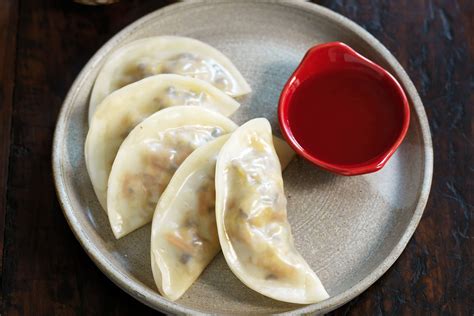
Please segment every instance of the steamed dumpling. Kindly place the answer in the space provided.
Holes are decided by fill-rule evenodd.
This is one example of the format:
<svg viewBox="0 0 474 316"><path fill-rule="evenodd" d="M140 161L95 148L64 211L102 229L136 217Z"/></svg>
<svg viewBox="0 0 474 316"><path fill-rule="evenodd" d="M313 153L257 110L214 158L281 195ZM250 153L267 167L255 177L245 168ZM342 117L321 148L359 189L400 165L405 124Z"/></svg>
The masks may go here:
<svg viewBox="0 0 474 316"><path fill-rule="evenodd" d="M200 106L220 113L226 116L230 115L239 107L239 103L215 87L201 80L168 74L163 74L150 77L129 85L112 93L100 105L91 122L85 144L85 159L87 168L94 190L101 205L106 210L106 202L107 182L114 159L121 143L132 129L145 118L159 110L172 106L181 105L187 105Z"/></svg>
<svg viewBox="0 0 474 316"><path fill-rule="evenodd" d="M287 217L286 202L280 165L272 141L270 123L265 119L253 119L236 130L222 148L217 160L215 180L216 188L216 219L220 244L227 263L235 275L250 288L264 295L277 300L303 304L314 303L328 298L328 294L316 274L294 247L293 239Z"/></svg>
<svg viewBox="0 0 474 316"><path fill-rule="evenodd" d="M181 297L197 278L212 259L220 250L214 211L215 195L214 183L215 161L220 149L229 136L225 135L195 150L183 163L178 169L160 199L153 217L151 241L151 264L155 282L161 294L172 301Z"/></svg>
<svg viewBox="0 0 474 316"><path fill-rule="evenodd" d="M150 222L159 199L169 182L175 171L188 155L197 148L220 136L231 132L236 129L237 125L229 119L219 113L195 106L176 106L155 113L135 127L123 142L114 161L108 182L107 203L108 217L115 237L119 238Z"/></svg>
<svg viewBox="0 0 474 316"><path fill-rule="evenodd" d="M220 150L230 135L224 135L195 150L179 167L158 202L153 218L151 240L151 262L154 279L161 294L171 300L179 299L198 277L209 263L220 250L216 224L215 209L215 184L214 180L216 160ZM288 164L294 154L293 150L282 140L275 138L276 149L283 168Z"/></svg>
<svg viewBox="0 0 474 316"><path fill-rule="evenodd" d="M91 120L96 108L104 98L112 92L126 85L152 75L168 73L186 76L204 80L233 97L248 94L252 90L243 77L229 59L216 49L200 41L190 38L174 36L160 36L141 39L127 44L112 53L100 71L93 88L89 109L89 120Z"/></svg>

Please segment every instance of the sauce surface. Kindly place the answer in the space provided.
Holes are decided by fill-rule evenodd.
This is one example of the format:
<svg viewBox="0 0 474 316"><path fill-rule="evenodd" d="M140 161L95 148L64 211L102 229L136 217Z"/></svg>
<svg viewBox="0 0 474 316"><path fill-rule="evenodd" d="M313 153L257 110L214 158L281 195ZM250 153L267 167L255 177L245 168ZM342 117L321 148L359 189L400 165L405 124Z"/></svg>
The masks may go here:
<svg viewBox="0 0 474 316"><path fill-rule="evenodd" d="M289 107L288 119L293 136L303 149L324 162L345 165L353 165L365 162L382 154L391 146L400 133L403 119L403 115L400 100L390 83L374 74L356 69L343 69L316 75L304 81L296 90L290 100L293 106Z"/></svg>

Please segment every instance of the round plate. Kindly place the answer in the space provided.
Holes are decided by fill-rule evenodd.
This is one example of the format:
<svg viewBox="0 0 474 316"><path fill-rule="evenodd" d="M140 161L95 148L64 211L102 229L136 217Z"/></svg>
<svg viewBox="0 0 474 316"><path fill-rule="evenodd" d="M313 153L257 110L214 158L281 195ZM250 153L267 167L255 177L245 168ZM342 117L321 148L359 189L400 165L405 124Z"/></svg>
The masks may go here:
<svg viewBox="0 0 474 316"><path fill-rule="evenodd" d="M176 313L289 313L327 312L345 303L369 287L391 266L403 250L420 220L430 189L432 173L432 149L430 133L423 105L410 79L395 58L372 36L348 19L319 6L301 1L194 1L175 4L145 16L116 35L95 54L76 79L65 100L57 123L53 151L53 167L57 192L67 220L75 235L97 266L115 283L135 298L156 309ZM288 213L297 248L319 276L331 296L328 300L312 305L297 305L271 300L249 289L232 274L220 253L180 300L172 303L159 295L154 283L150 266L150 225L117 241L113 236L105 213L98 204L86 171L83 150L87 129L87 114L90 91L99 69L111 51L127 42L143 37L163 34L189 36L203 41L219 49L232 60L254 89L251 95L241 100L242 106L233 118L238 124L255 117L267 117L271 122L275 133L279 134L276 109L281 89L309 47L322 42L342 41L387 69L396 76L404 87L411 103L412 117L409 131L402 145L384 168L375 174L352 177L337 176L317 169L302 159L296 158L284 172L285 189L288 199Z"/></svg>

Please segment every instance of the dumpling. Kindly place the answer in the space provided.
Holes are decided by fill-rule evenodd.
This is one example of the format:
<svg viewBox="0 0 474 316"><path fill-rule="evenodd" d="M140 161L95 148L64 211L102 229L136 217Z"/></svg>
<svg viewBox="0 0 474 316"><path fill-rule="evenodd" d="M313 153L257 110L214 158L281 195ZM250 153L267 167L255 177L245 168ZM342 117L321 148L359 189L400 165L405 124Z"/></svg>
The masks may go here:
<svg viewBox="0 0 474 316"><path fill-rule="evenodd" d="M160 199L153 217L151 241L151 265L155 282L161 294L172 301L181 297L197 278L208 264L220 250L214 211L215 195L214 183L215 161L220 149L227 139L229 135L224 135L194 151L183 163L178 169Z"/></svg>
<svg viewBox="0 0 474 316"><path fill-rule="evenodd" d="M183 161L193 150L222 135L229 133L236 129L237 125L229 119L219 113L195 106L176 106L157 112L135 127L121 145L113 164L108 183L107 198L107 207L110 224L116 238L120 238L134 230L150 222L157 203L162 193L176 170Z"/></svg>
<svg viewBox="0 0 474 316"><path fill-rule="evenodd" d="M215 180L216 190L216 219L220 244L227 263L235 275L250 288L264 295L277 300L302 304L315 303L329 297L320 280L300 254L295 249L286 210L286 202L280 165L272 141L270 124L266 119L260 118L251 120L237 129L222 148L217 160Z"/></svg>
<svg viewBox="0 0 474 316"><path fill-rule="evenodd" d="M201 80L170 74L163 74L150 77L129 85L109 95L100 105L90 125L85 144L85 159L87 168L94 190L101 205L106 210L106 202L107 182L113 162L120 145L127 135L137 124L150 115L164 108L179 105L190 105L199 106L216 111L226 116L231 115L239 106L238 102L213 86Z"/></svg>
<svg viewBox="0 0 474 316"><path fill-rule="evenodd" d="M167 73L182 75L203 80L213 85L233 97L247 94L252 90L241 74L228 58L216 49L200 41L186 37L172 36L160 36L141 39L129 43L112 53L99 73L92 91L89 109L89 119L90 121L96 108L105 97L115 90L146 77L158 74Z"/></svg>
<svg viewBox="0 0 474 316"><path fill-rule="evenodd" d="M198 277L209 263L220 250L220 246L217 233L215 210L215 185L214 181L216 160L220 150L230 135L224 135L195 150L179 167L158 202L153 218L151 240L151 264L155 282L161 294L171 300L179 299ZM284 169L294 155L293 150L282 140L275 138L276 150Z"/></svg>

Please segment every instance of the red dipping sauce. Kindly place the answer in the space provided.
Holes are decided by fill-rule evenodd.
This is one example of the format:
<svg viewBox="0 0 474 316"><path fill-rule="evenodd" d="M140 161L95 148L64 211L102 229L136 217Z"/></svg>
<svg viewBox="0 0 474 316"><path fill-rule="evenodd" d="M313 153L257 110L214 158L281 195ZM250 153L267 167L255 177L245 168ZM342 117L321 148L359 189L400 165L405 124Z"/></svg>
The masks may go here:
<svg viewBox="0 0 474 316"><path fill-rule="evenodd" d="M333 43L315 47L317 51L311 57L311 50L286 85L280 100L279 111L280 124L284 135L296 151L312 162L328 170L347 175L352 175L372 172L381 168L400 144L407 131L409 119L409 111L407 99L401 87L389 73L358 54L346 45L341 43Z"/></svg>
<svg viewBox="0 0 474 316"><path fill-rule="evenodd" d="M350 70L342 70L316 76L305 81L294 94L290 101L295 104L289 109L289 121L291 130L298 143L307 151L325 161L340 164L355 164L362 163L384 153L396 139L400 133L403 116L399 108L399 98L389 88L385 82L375 78L373 74Z"/></svg>

